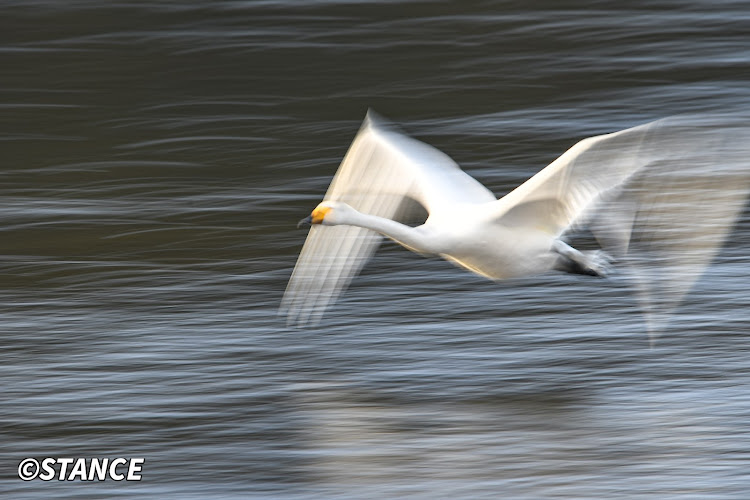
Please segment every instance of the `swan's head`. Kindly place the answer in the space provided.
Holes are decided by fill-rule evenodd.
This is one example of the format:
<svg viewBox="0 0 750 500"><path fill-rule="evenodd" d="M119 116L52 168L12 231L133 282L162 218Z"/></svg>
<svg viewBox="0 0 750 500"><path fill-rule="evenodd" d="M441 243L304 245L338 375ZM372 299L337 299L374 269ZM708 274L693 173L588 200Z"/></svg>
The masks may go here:
<svg viewBox="0 0 750 500"><path fill-rule="evenodd" d="M311 215L301 220L298 224L298 228L309 227L316 224L327 225L331 225L346 224L349 217L355 210L345 203L333 201L323 201L312 211Z"/></svg>

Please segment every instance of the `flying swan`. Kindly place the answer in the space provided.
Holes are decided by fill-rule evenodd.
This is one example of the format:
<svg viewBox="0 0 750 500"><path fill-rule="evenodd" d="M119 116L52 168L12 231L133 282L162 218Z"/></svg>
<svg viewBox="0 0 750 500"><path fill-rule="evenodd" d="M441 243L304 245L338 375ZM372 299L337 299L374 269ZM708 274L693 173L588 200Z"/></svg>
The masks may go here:
<svg viewBox="0 0 750 500"><path fill-rule="evenodd" d="M626 269L644 311L649 334L655 335L721 247L744 206L750 183L750 126L746 116L714 115L673 117L580 141L547 167L500 199L461 169L444 153L403 133L370 110L335 175L322 202L298 225L311 227L287 287L280 309L290 325L316 324L376 250L384 236L419 254L437 255L479 275L498 281L556 270L605 277L614 261ZM565 240L572 231L585 227L596 239L601 250L579 251ZM405 224L419 211L428 215L424 223L415 227Z"/></svg>

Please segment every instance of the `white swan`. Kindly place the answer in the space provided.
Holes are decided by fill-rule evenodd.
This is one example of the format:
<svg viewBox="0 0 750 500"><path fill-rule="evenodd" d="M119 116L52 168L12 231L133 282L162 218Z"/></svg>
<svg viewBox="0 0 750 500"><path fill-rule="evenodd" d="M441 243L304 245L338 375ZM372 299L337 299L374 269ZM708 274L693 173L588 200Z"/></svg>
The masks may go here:
<svg viewBox="0 0 750 500"><path fill-rule="evenodd" d="M581 141L543 170L498 201L491 192L463 171L445 154L402 133L370 111L321 202L300 225L312 225L288 285L280 308L290 324L318 323L325 309L339 296L377 248L383 235L418 253L438 255L477 274L496 280L545 272L552 269L602 276L608 272L610 255L630 270L653 335L662 325L660 319L673 310L716 253L744 205L750 183L748 119L728 116L676 117ZM604 251L580 252L565 243L565 236L572 229L585 226L593 233ZM414 227L404 224L420 205L429 215L422 225Z"/></svg>

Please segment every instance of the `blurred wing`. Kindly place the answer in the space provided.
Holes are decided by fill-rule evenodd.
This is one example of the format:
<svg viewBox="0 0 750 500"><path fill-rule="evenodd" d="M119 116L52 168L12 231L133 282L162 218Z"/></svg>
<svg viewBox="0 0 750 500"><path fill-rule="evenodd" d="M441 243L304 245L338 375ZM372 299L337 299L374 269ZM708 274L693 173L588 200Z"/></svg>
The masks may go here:
<svg viewBox="0 0 750 500"><path fill-rule="evenodd" d="M529 227L543 226L559 235L572 225L587 225L604 249L627 264L646 315L652 337L663 327L669 314L674 310L717 253L744 206L750 186L750 120L739 115L674 117L619 132L582 140L546 168L497 203L500 223L506 217L518 226L519 213Z"/></svg>
<svg viewBox="0 0 750 500"><path fill-rule="evenodd" d="M343 160L329 187L324 199L344 202L361 212L395 220L407 220L420 206L429 212L441 206L457 203L476 203L494 201L495 197L478 182L462 171L448 156L434 148L400 133L391 125L370 111ZM309 233L287 287L280 311L286 314L290 324L317 323L328 305L333 303L379 246L383 236L369 230L352 226L313 226Z"/></svg>
<svg viewBox="0 0 750 500"><path fill-rule="evenodd" d="M638 172L624 185L619 193L596 208L589 225L604 248L620 254L627 266L640 303L645 312L648 329L652 340L663 330L670 316L719 252L745 205L750 187L750 121L712 117L691 124L684 121L666 122L662 126L669 127L669 135L658 142L671 153L652 162L649 167ZM646 147L642 150L655 159L657 155Z"/></svg>
<svg viewBox="0 0 750 500"><path fill-rule="evenodd" d="M543 227L559 236L575 222L579 222L586 211L606 193L619 188L633 175L653 162L654 158L645 157L641 149L649 138L654 142L654 131L659 121L618 132L584 139L576 144L548 166L497 202L494 213L501 223L508 221L515 226L523 224L532 227ZM660 157L671 152L659 150L653 143L650 154L657 153Z"/></svg>

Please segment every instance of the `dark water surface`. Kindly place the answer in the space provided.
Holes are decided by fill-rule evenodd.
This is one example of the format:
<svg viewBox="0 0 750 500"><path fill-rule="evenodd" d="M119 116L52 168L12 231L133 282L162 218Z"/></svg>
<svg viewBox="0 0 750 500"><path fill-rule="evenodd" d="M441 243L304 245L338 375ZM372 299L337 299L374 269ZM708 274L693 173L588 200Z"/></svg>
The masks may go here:
<svg viewBox="0 0 750 500"><path fill-rule="evenodd" d="M524 2L190 1L5 1L0 4L0 381L0 488L3 498L429 498L746 499L750 488L750 296L750 216L747 210L711 271L696 286L663 338L650 350L641 313L618 276L605 280L551 274L498 285L387 243L320 327L288 330L275 313L304 236L294 225L318 202L369 106L450 155L499 196L523 181L584 136L608 132L678 113L727 110L750 103L750 6L738 1ZM121 457L146 457L141 482L21 482L17 464L26 457Z"/></svg>

